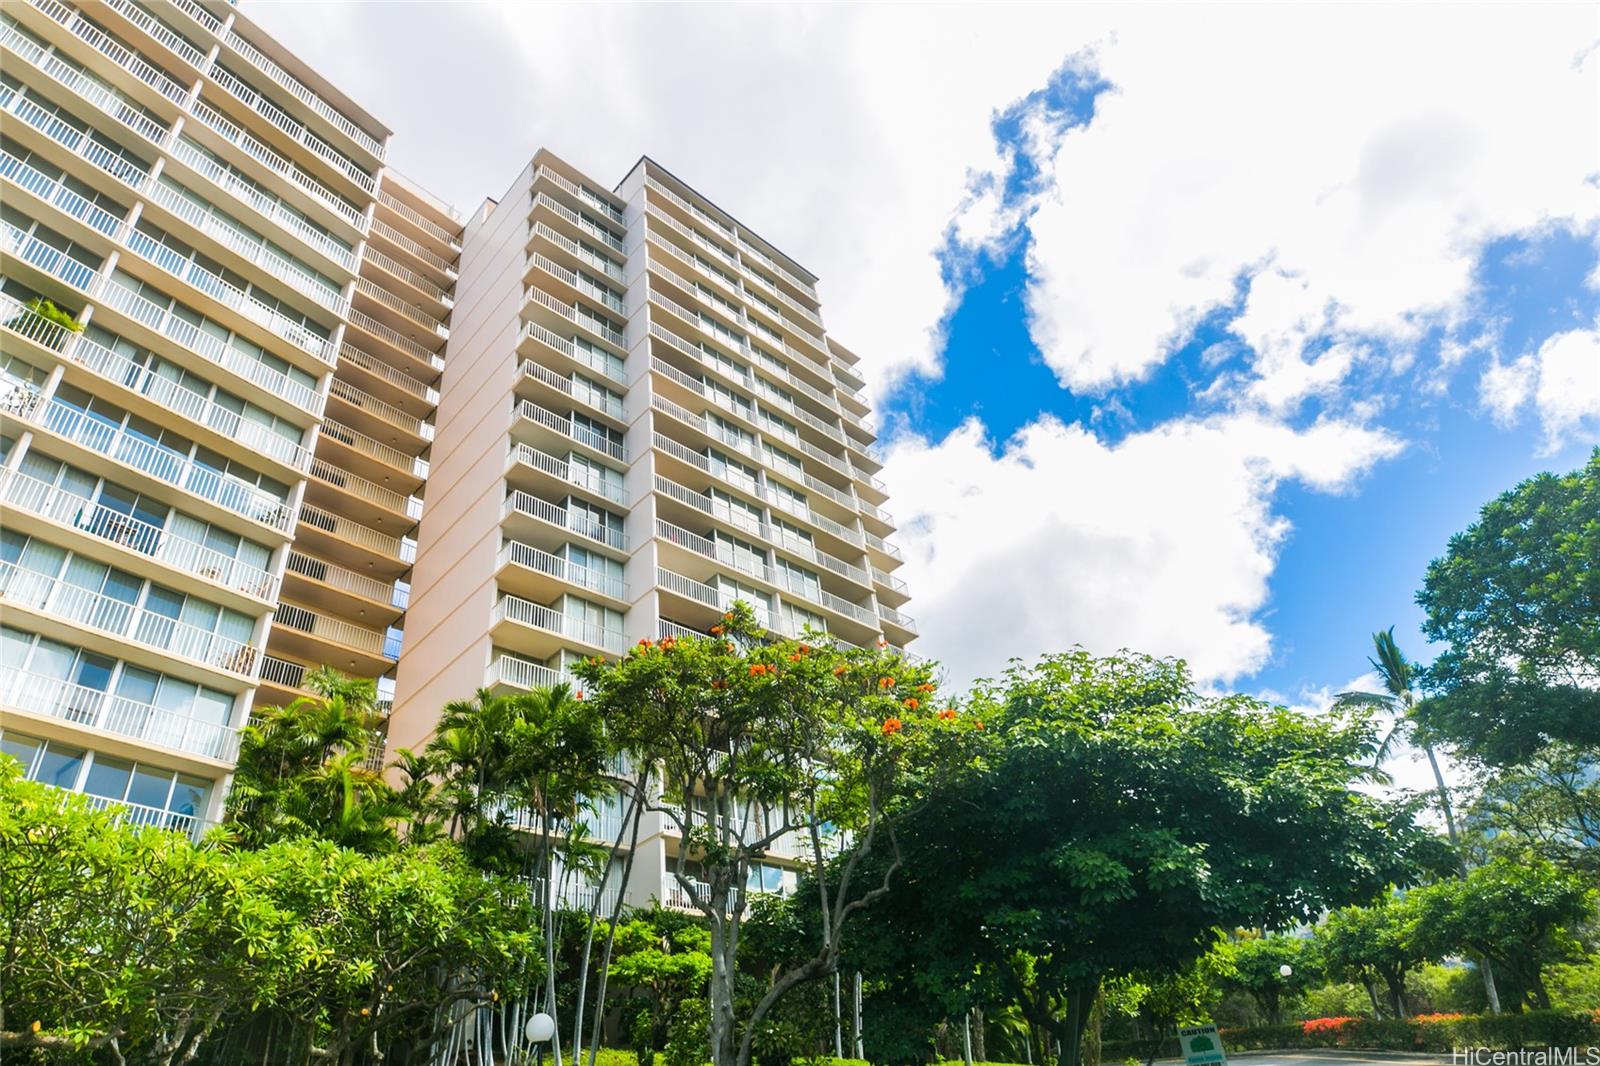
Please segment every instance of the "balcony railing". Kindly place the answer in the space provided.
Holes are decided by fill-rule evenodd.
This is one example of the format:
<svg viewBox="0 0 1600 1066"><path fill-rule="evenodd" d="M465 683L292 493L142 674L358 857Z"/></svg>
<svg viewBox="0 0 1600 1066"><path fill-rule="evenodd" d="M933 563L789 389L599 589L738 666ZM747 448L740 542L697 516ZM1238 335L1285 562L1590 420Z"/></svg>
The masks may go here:
<svg viewBox="0 0 1600 1066"><path fill-rule="evenodd" d="M0 21L0 46L13 53L124 126L153 144L164 145L169 135L168 127L140 111L113 90L78 70L25 35L12 25Z"/></svg>
<svg viewBox="0 0 1600 1066"><path fill-rule="evenodd" d="M385 156L385 146L318 95L263 54L231 28L225 38L228 45L238 54L258 70L299 100L358 146L381 161Z"/></svg>
<svg viewBox="0 0 1600 1066"><path fill-rule="evenodd" d="M870 533L865 533L865 540L869 546L894 559L903 560L903 556L899 548Z"/></svg>
<svg viewBox="0 0 1600 1066"><path fill-rule="evenodd" d="M522 689L545 688L564 683L571 685L575 681L569 675L537 663L530 662L507 654L496 656L487 671L485 681L486 688L501 684Z"/></svg>
<svg viewBox="0 0 1600 1066"><path fill-rule="evenodd" d="M125 549L142 554L162 564L199 577L259 600L272 601L277 595L277 581L267 570L242 563L237 559L193 541L176 536L169 531L16 471L0 471L0 496L6 504L103 539Z"/></svg>
<svg viewBox="0 0 1600 1066"><path fill-rule="evenodd" d="M522 374L611 417L620 420L624 418L624 405L621 398L606 392L575 383L570 377L564 376L533 360L524 360L521 366Z"/></svg>
<svg viewBox="0 0 1600 1066"><path fill-rule="evenodd" d="M87 413L55 400L41 406L32 421L48 431L220 507L283 533L293 525L292 508L283 500L246 483L206 467L182 455L114 426L90 417Z"/></svg>
<svg viewBox="0 0 1600 1066"><path fill-rule="evenodd" d="M99 731L225 762L234 762L238 751L238 730L226 725L206 722L159 707L56 678L0 667L0 703L29 713L55 718Z"/></svg>
<svg viewBox="0 0 1600 1066"><path fill-rule="evenodd" d="M146 171L110 148L93 139L89 134L64 121L32 100L5 86L0 86L0 108L56 142L70 152L135 190L141 190L148 179Z"/></svg>
<svg viewBox="0 0 1600 1066"><path fill-rule="evenodd" d="M518 541L508 541L501 549L498 556L498 566L515 565L541 572L559 580L614 599L626 599L626 587L620 576L614 576L599 570L575 565L566 559Z"/></svg>
<svg viewBox="0 0 1600 1066"><path fill-rule="evenodd" d="M93 48L112 64L129 73L178 106L182 107L187 103L188 89L130 49L118 43L101 30L82 18L78 11L55 0L28 0L33 6Z"/></svg>
<svg viewBox="0 0 1600 1066"><path fill-rule="evenodd" d="M878 613L880 618L904 629L915 632L916 626L913 618L892 608L879 604Z"/></svg>
<svg viewBox="0 0 1600 1066"><path fill-rule="evenodd" d="M303 665L269 655L263 655L259 679L262 684L294 690L304 690L304 683L308 668Z"/></svg>
<svg viewBox="0 0 1600 1066"><path fill-rule="evenodd" d="M69 189L59 181L49 178L9 152L0 150L0 178L27 191L36 197L114 241L120 241L124 223L122 217L103 208Z"/></svg>
<svg viewBox="0 0 1600 1066"><path fill-rule="evenodd" d="M586 512L557 505L515 489L509 494L503 507L503 517L517 511L620 551L627 551L628 538L621 530L594 520Z"/></svg>
<svg viewBox="0 0 1600 1066"><path fill-rule="evenodd" d="M371 232L400 247L432 269L451 278L455 277L457 272L454 264L376 217L372 223Z"/></svg>
<svg viewBox="0 0 1600 1066"><path fill-rule="evenodd" d="M105 5L118 13L127 21L139 27L142 31L179 57L191 67L202 71L206 66L207 54L168 28L131 0L104 0Z"/></svg>
<svg viewBox="0 0 1600 1066"><path fill-rule="evenodd" d="M343 402L360 409L386 423L416 436L425 441L433 441L435 427L430 423L361 390L336 377L330 384L329 393Z"/></svg>
<svg viewBox="0 0 1600 1066"><path fill-rule="evenodd" d="M115 821L142 828L151 827L181 833L195 840L199 839L210 826L196 815L174 812L151 806L80 793L70 793L83 797L90 809L110 812Z"/></svg>
<svg viewBox="0 0 1600 1066"><path fill-rule="evenodd" d="M386 307L441 338L448 338L448 328L437 318L421 307L404 299L366 277L358 276L355 280L356 291Z"/></svg>
<svg viewBox="0 0 1600 1066"><path fill-rule="evenodd" d="M727 566L739 572L772 582L772 570L765 563L748 558L747 553L735 551L730 543L705 537L659 518L656 521L656 536L668 542Z"/></svg>
<svg viewBox="0 0 1600 1066"><path fill-rule="evenodd" d="M175 313L171 308L159 306L113 278L106 280L99 294L100 303L138 322L145 327L295 407L315 415L322 414L326 398L317 390L293 378L286 372L273 369L254 356L242 351Z"/></svg>
<svg viewBox="0 0 1600 1066"><path fill-rule="evenodd" d="M364 351L347 343L340 348L340 358L431 404L438 404L437 390L416 378L397 369Z"/></svg>
<svg viewBox="0 0 1600 1066"><path fill-rule="evenodd" d="M532 224L530 232L555 245L572 256L614 280L621 281L625 280L625 273L622 267L611 260L592 251L578 242L558 232L542 221L537 221Z"/></svg>
<svg viewBox="0 0 1600 1066"><path fill-rule="evenodd" d="M375 178L252 87L219 65L214 64L208 72L216 84L279 130L290 139L304 147L339 174L365 192L372 193L376 187Z"/></svg>
<svg viewBox="0 0 1600 1066"><path fill-rule="evenodd" d="M364 261L373 263L388 273L400 279L415 289L428 295L431 299L448 307L453 303L453 297L445 289L398 261L369 245L364 251L363 256Z"/></svg>
<svg viewBox="0 0 1600 1066"><path fill-rule="evenodd" d="M876 583L903 595L908 594L909 590L905 582L873 566L871 573L873 578Z"/></svg>
<svg viewBox="0 0 1600 1066"><path fill-rule="evenodd" d="M380 190L377 195L378 202L384 207L394 212L434 238L459 251L461 246L459 237L421 214L388 193Z"/></svg>
<svg viewBox="0 0 1600 1066"><path fill-rule="evenodd" d="M384 443L332 419L324 419L321 429L322 435L395 469L406 472L417 478L426 478L430 466L426 461Z"/></svg>
<svg viewBox="0 0 1600 1066"><path fill-rule="evenodd" d="M407 606L408 596L405 590L394 582L382 581L292 550L286 558L285 567L287 572L291 572L345 592L402 610Z"/></svg>
<svg viewBox="0 0 1600 1066"><path fill-rule="evenodd" d="M619 382L625 382L626 378L624 372L614 367L612 363L576 344L573 340L564 338L536 322L528 322L523 325L522 337L534 339L563 354L575 361Z"/></svg>
<svg viewBox="0 0 1600 1066"><path fill-rule="evenodd" d="M524 291L527 301L541 305L568 321L620 349L625 349L626 343L623 334L577 304L568 304L535 285Z"/></svg>
<svg viewBox="0 0 1600 1066"><path fill-rule="evenodd" d="M308 472L312 478L335 487L358 498L413 520L420 519L424 502L418 497L404 495L348 472L317 457L310 465Z"/></svg>
<svg viewBox="0 0 1600 1066"><path fill-rule="evenodd" d="M302 504L299 517L301 523L343 539L380 555L407 563L415 562L416 544L409 539L390 536L362 524L307 504Z"/></svg>
<svg viewBox="0 0 1600 1066"><path fill-rule="evenodd" d="M405 354L437 371L442 371L444 367L443 358L395 330L361 312L351 309L348 313L349 322L361 330L378 338Z"/></svg>
<svg viewBox="0 0 1600 1066"><path fill-rule="evenodd" d="M622 210L589 189L572 181L550 168L540 165L534 172L534 181L547 180L564 190L570 195L604 212L609 220L620 226L625 224L625 217Z"/></svg>
<svg viewBox="0 0 1600 1066"><path fill-rule="evenodd" d="M9 222L0 222L0 248L47 274L86 294L92 294L100 280L99 272Z"/></svg>
<svg viewBox="0 0 1600 1066"><path fill-rule="evenodd" d="M620 631L606 629L599 625L564 615L560 611L512 595L503 595L494 608L492 624L510 621L582 642L593 647L599 647L614 654L620 654L624 649L625 639Z"/></svg>
<svg viewBox="0 0 1600 1066"><path fill-rule="evenodd" d="M511 451L512 461L537 469L556 479L585 489L620 504L625 502L626 496L622 485L594 476L592 472L584 468L574 466L567 461L524 444L516 444Z"/></svg>
<svg viewBox="0 0 1600 1066"><path fill-rule="evenodd" d="M273 616L276 625L314 636L322 640L384 658L394 659L399 655L399 640L377 631L282 601Z"/></svg>
<svg viewBox="0 0 1600 1066"><path fill-rule="evenodd" d="M515 409L517 416L531 421L594 450L621 462L627 462L623 444L578 423L574 419L551 411L530 401L519 401Z"/></svg>
<svg viewBox="0 0 1600 1066"><path fill-rule="evenodd" d="M201 663L218 670L246 677L253 675L258 651L254 645L226 637L10 563L0 563L0 599L17 607L40 612L136 644Z"/></svg>

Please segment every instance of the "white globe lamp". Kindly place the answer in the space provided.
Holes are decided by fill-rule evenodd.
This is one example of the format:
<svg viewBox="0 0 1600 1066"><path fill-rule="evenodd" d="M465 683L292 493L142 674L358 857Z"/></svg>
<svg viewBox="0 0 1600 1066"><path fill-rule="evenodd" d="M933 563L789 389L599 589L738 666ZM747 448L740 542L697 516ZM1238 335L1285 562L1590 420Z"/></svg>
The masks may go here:
<svg viewBox="0 0 1600 1066"><path fill-rule="evenodd" d="M541 1012L533 1015L529 1018L525 1026L525 1036L530 1043L543 1043L549 1041L554 1037L556 1028L554 1019L547 1014Z"/></svg>
<svg viewBox="0 0 1600 1066"><path fill-rule="evenodd" d="M1291 976L1293 972L1292 966L1284 964L1279 967L1279 972L1282 977L1287 978Z"/></svg>

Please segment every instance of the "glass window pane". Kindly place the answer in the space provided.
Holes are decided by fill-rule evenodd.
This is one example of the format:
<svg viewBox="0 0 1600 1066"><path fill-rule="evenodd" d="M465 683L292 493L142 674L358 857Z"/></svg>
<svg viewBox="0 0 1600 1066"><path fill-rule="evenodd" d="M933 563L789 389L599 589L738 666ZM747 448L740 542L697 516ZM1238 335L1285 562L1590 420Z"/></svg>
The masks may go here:
<svg viewBox="0 0 1600 1066"><path fill-rule="evenodd" d="M24 776L30 773L35 759L42 745L39 740L15 733L7 733L0 737L0 752L17 760L22 766Z"/></svg>
<svg viewBox="0 0 1600 1066"><path fill-rule="evenodd" d="M96 754L87 773L83 790L88 794L120 801L124 796L131 776L133 764L127 761Z"/></svg>
<svg viewBox="0 0 1600 1066"><path fill-rule="evenodd" d="M34 779L43 783L70 790L75 786L84 758L84 751L80 749L72 749L52 743L46 749L40 758Z"/></svg>
<svg viewBox="0 0 1600 1066"><path fill-rule="evenodd" d="M173 775L169 772L156 771L141 765L135 769L127 796L129 802L164 809L166 804L172 781Z"/></svg>

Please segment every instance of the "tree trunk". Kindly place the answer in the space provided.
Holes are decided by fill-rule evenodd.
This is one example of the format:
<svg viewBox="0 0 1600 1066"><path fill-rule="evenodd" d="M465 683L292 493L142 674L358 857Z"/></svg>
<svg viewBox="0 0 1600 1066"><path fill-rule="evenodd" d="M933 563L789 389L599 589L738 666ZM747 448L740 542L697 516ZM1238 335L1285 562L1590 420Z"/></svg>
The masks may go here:
<svg viewBox="0 0 1600 1066"><path fill-rule="evenodd" d="M710 977L710 1021L709 1032L713 1066L738 1066L738 1045L734 1004L735 956L730 933L722 919L714 917L711 923L712 947L712 971ZM712 892L717 891L714 882Z"/></svg>
<svg viewBox="0 0 1600 1066"><path fill-rule="evenodd" d="M1434 749L1431 744L1424 742L1422 746L1434 777L1443 815L1445 820L1448 838L1457 854L1459 875L1463 880L1468 875L1466 859L1460 848L1460 842L1455 820L1449 787L1445 781ZM1491 1014L1500 1014L1501 1006L1492 966L1486 956L1478 960L1478 967L1484 983L1487 1002Z"/></svg>

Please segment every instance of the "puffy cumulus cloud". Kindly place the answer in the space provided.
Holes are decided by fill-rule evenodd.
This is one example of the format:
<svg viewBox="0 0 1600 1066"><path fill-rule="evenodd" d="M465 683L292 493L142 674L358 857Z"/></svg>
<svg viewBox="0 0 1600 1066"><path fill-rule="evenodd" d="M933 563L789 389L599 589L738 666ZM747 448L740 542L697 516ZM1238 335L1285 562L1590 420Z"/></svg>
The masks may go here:
<svg viewBox="0 0 1600 1066"><path fill-rule="evenodd" d="M1479 379L1480 404L1501 424L1512 424L1531 403L1541 423L1546 453L1553 453L1569 440L1583 436L1600 437L1600 327L1562 332L1547 338L1537 351L1508 362L1493 361Z"/></svg>
<svg viewBox="0 0 1600 1066"><path fill-rule="evenodd" d="M1045 180L1028 203L1031 330L1048 363L1069 388L1096 391L1149 376L1210 312L1244 301L1231 330L1253 350L1253 378L1234 391L1238 400L1271 411L1293 410L1304 398L1330 394L1373 350L1404 360L1429 326L1453 324L1467 304L1483 247L1492 238L1551 225L1587 228L1600 214L1593 183L1600 112L1600 58L1593 52L1593 12L1582 5L1487 5L1447 12L1427 5L1167 6L1132 8L1097 53L1098 73L1116 87L1098 99L1094 120L1051 138L1029 135Z"/></svg>
<svg viewBox="0 0 1600 1066"><path fill-rule="evenodd" d="M1046 84L1065 56L1106 35L1115 12L1087 7L941 6L910 10L892 5L627 5L508 3L497 4L267 4L247 10L322 70L334 71L349 92L397 128L392 160L411 177L468 210L502 191L539 147L547 147L602 182L615 182L643 154L651 155L818 275L830 330L864 358L875 391L912 367L937 374L941 322L955 294L939 256L959 215L963 241L981 244L1004 228L995 194L973 195L973 177L1009 170L1008 151L997 147L990 127L997 110Z"/></svg>
<svg viewBox="0 0 1600 1066"><path fill-rule="evenodd" d="M1289 480L1326 493L1343 491L1375 463L1400 451L1400 441L1382 431L1332 420L1297 429L1255 414L1233 414L1204 420L1178 419L1109 445L1087 429L1046 418L1028 425L995 455L980 423L971 420L938 442L903 436L889 451L884 475L892 487L906 563L902 572L917 593L914 609L923 638L918 649L945 662L957 683L996 672L1010 655L1028 657L1080 643L1100 653L1124 647L1188 659L1201 682L1225 683L1261 668L1273 645L1262 617L1271 571L1290 526L1271 509L1274 490Z"/></svg>

